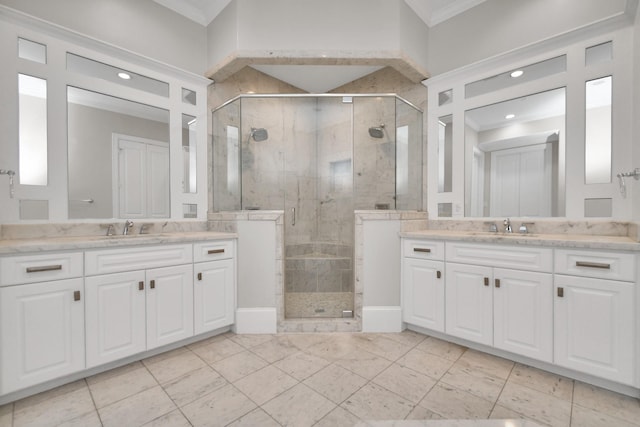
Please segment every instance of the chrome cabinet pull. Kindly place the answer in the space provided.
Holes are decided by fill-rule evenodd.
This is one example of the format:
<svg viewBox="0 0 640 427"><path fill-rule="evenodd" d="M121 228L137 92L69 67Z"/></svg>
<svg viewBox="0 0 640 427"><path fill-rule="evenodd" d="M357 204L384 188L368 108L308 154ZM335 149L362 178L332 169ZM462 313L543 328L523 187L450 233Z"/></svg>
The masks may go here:
<svg viewBox="0 0 640 427"><path fill-rule="evenodd" d="M580 261L576 261L576 267L586 267L590 268L607 269L611 269L611 264Z"/></svg>
<svg viewBox="0 0 640 427"><path fill-rule="evenodd" d="M501 283L500 279L495 279L495 286L496 288L500 288L501 284Z"/></svg>
<svg viewBox="0 0 640 427"><path fill-rule="evenodd" d="M440 279L442 275L441 271L437 271L436 274L437 279Z"/></svg>
<svg viewBox="0 0 640 427"><path fill-rule="evenodd" d="M74 301L80 301L81 297L81 294L79 290L75 291L74 291L73 295L74 297Z"/></svg>
<svg viewBox="0 0 640 427"><path fill-rule="evenodd" d="M150 283L150 287L151 289L155 289L155 280L151 280Z"/></svg>
<svg viewBox="0 0 640 427"><path fill-rule="evenodd" d="M414 253L415 252L426 253L431 253L431 249L429 248L413 248Z"/></svg>
<svg viewBox="0 0 640 427"><path fill-rule="evenodd" d="M210 249L212 250L208 250L208 254L215 254L224 253L225 251L225 249Z"/></svg>
<svg viewBox="0 0 640 427"><path fill-rule="evenodd" d="M197 280L201 281L202 279L202 273L198 273L197 276Z"/></svg>
<svg viewBox="0 0 640 427"><path fill-rule="evenodd" d="M489 279L488 277L484 277L484 286L489 286Z"/></svg>
<svg viewBox="0 0 640 427"><path fill-rule="evenodd" d="M42 272L51 271L62 270L62 265L49 265L47 266L27 267L26 270L27 273L31 273Z"/></svg>
<svg viewBox="0 0 640 427"><path fill-rule="evenodd" d="M294 207L292 208L291 209L291 225L294 226L295 226L296 222L296 208Z"/></svg>
<svg viewBox="0 0 640 427"><path fill-rule="evenodd" d="M140 291L144 290L144 282L142 281L141 280L138 284L138 288Z"/></svg>
<svg viewBox="0 0 640 427"><path fill-rule="evenodd" d="M564 291L563 287L558 287L557 290L557 296L560 297L564 297Z"/></svg>

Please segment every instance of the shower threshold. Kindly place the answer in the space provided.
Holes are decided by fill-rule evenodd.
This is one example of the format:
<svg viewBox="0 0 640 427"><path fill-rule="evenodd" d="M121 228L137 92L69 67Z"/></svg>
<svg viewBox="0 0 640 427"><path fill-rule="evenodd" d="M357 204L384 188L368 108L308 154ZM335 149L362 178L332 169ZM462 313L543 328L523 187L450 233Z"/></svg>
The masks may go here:
<svg viewBox="0 0 640 427"><path fill-rule="evenodd" d="M338 318L353 317L353 292L290 292L285 294L285 319L295 318Z"/></svg>

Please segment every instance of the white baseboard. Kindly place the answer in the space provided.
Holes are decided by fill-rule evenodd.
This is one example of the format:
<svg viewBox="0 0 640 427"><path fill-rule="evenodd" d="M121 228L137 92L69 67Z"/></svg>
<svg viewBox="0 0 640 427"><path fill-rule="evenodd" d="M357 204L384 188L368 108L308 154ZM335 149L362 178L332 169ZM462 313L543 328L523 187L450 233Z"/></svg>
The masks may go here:
<svg viewBox="0 0 640 427"><path fill-rule="evenodd" d="M374 332L385 333L402 332L402 311L400 306L370 306L368 307L363 307L362 318L362 332Z"/></svg>
<svg viewBox="0 0 640 427"><path fill-rule="evenodd" d="M276 308L268 307L262 308L238 308L236 311L236 320L234 328L234 332L237 334L273 334L277 333L277 317Z"/></svg>

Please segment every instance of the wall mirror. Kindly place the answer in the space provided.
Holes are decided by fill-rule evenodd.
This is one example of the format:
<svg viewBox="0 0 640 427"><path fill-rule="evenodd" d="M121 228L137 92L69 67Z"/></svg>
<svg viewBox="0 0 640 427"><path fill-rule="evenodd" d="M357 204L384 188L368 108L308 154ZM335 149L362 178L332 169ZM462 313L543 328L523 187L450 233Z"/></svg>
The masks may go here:
<svg viewBox="0 0 640 427"><path fill-rule="evenodd" d="M67 86L68 128L68 197L69 219L104 218L170 218L169 127L169 111L159 108L74 87Z"/></svg>
<svg viewBox="0 0 640 427"><path fill-rule="evenodd" d="M549 217L564 216L565 181L564 176L565 138L565 87L551 90L465 111L465 215L476 217Z"/></svg>

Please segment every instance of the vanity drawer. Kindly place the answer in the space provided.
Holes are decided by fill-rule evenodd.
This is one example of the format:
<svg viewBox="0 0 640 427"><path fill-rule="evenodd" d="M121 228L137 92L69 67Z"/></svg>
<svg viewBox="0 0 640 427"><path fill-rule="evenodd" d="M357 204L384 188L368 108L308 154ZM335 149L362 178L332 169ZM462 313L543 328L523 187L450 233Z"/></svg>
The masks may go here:
<svg viewBox="0 0 640 427"><path fill-rule="evenodd" d="M636 255L629 253L621 253L602 251L576 250L567 249L558 249L555 253L555 273L569 275L625 281L635 281L636 273Z"/></svg>
<svg viewBox="0 0 640 427"><path fill-rule="evenodd" d="M234 257L234 241L230 240L221 240L219 241L215 241L199 243L194 243L194 262L201 262L222 259L229 259Z"/></svg>
<svg viewBox="0 0 640 427"><path fill-rule="evenodd" d="M443 241L421 240L403 239L403 256L409 258L414 258L438 260L444 260L445 250L445 245Z"/></svg>
<svg viewBox="0 0 640 427"><path fill-rule="evenodd" d="M543 272L552 272L553 266L553 253L551 248L537 248L533 247L484 244L456 243L447 242L446 247L446 261L450 262L488 266L502 268Z"/></svg>
<svg viewBox="0 0 640 427"><path fill-rule="evenodd" d="M83 255L80 251L71 253L47 253L30 255L14 256L9 256L0 258L0 286L4 286L64 279L74 278L83 276Z"/></svg>
<svg viewBox="0 0 640 427"><path fill-rule="evenodd" d="M157 246L137 247L122 249L115 249L88 251L85 254L85 272L86 276L145 269L193 263L193 248L191 244L185 244L183 245L169 245Z"/></svg>

